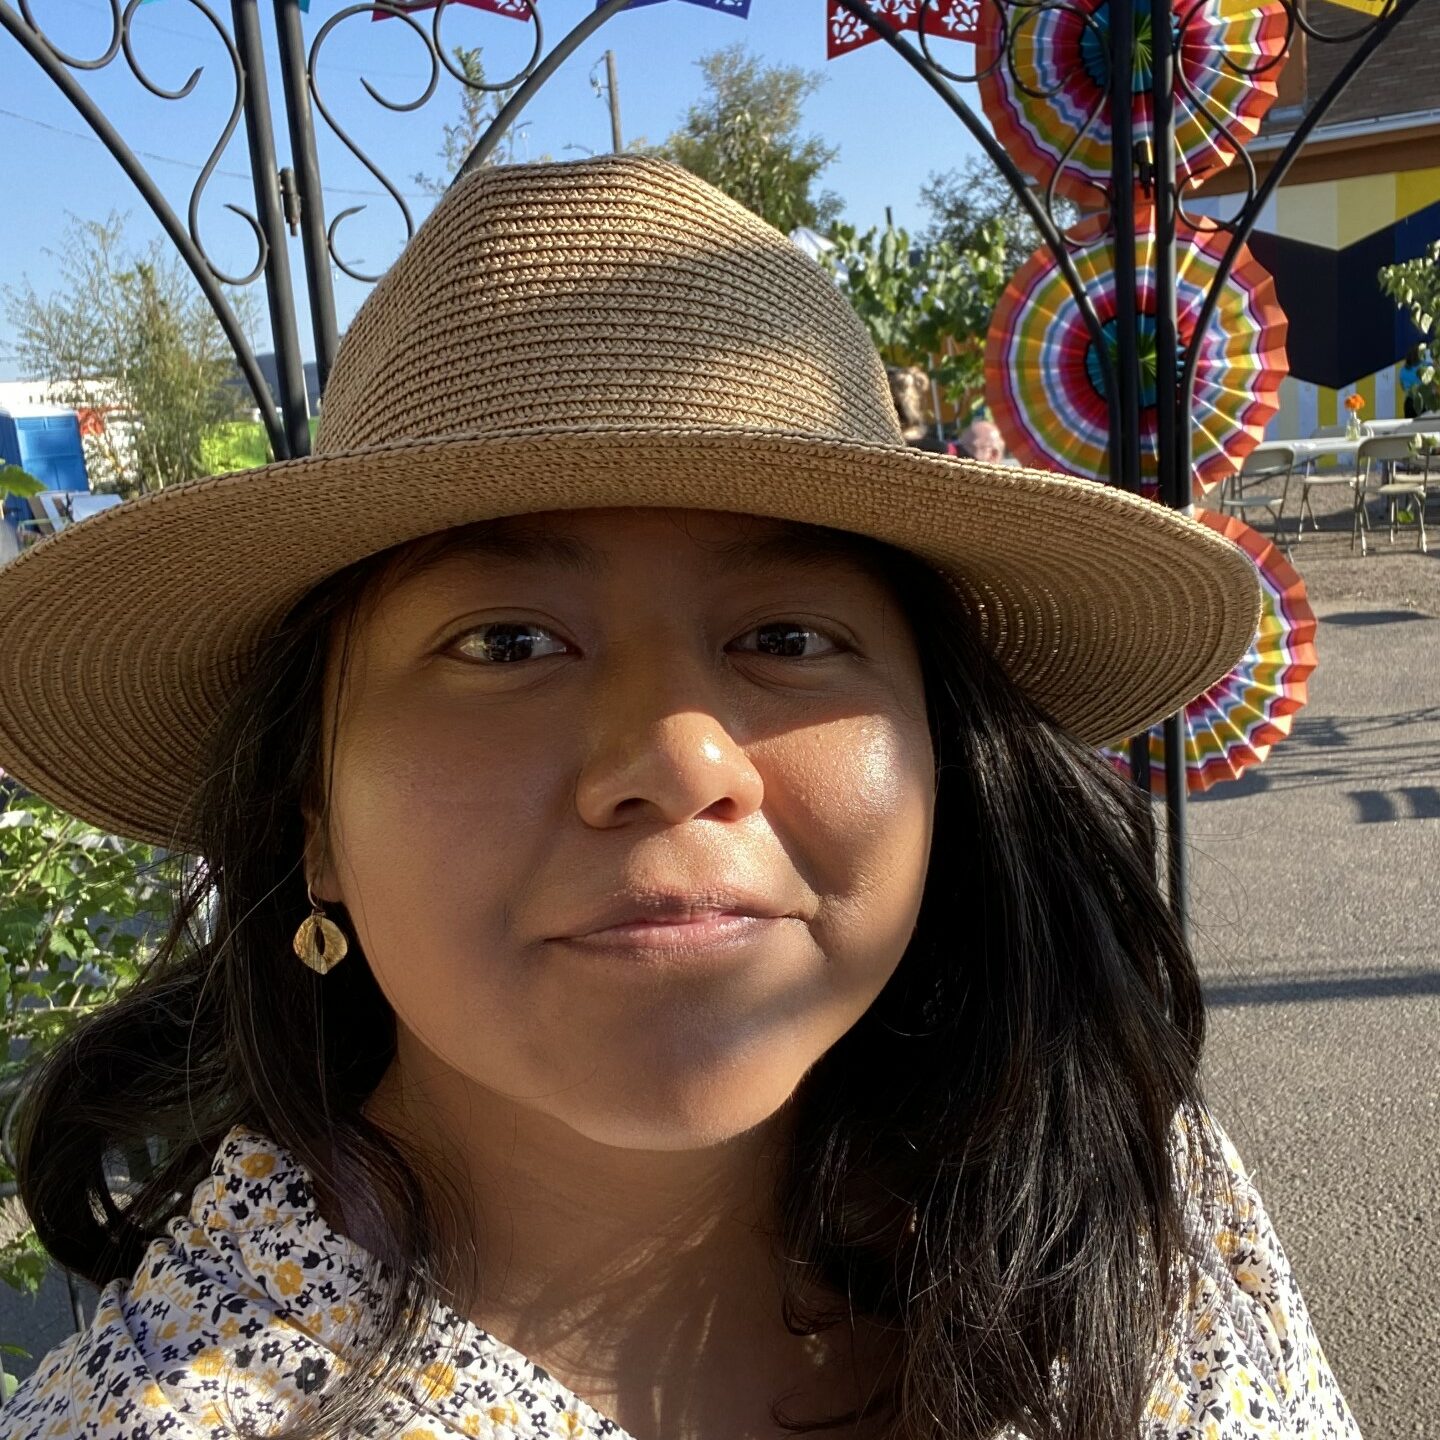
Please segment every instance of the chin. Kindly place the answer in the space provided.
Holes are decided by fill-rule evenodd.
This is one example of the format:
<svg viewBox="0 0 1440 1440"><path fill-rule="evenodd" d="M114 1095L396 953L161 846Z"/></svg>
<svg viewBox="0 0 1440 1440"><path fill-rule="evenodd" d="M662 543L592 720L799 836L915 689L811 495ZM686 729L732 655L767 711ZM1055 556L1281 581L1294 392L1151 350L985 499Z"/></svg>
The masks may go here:
<svg viewBox="0 0 1440 1440"><path fill-rule="evenodd" d="M658 1151L696 1150L723 1145L767 1122L786 1105L804 1073L789 1064L763 1067L743 1066L732 1075L700 1074L658 1076L647 1072L626 1077L627 1084L554 1098L552 1114L591 1141L616 1148Z"/></svg>

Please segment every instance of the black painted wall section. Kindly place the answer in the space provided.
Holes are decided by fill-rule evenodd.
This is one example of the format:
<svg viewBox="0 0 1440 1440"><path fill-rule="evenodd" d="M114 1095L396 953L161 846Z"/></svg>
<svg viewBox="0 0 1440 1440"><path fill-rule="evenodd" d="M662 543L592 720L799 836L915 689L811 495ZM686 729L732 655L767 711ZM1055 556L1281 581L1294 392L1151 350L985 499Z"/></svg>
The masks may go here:
<svg viewBox="0 0 1440 1440"><path fill-rule="evenodd" d="M1440 205L1439 201L1340 250L1256 231L1248 243L1255 259L1275 277L1277 298L1289 321L1287 347L1292 377L1336 390L1398 362L1420 336L1409 319L1379 288L1376 274L1383 265L1416 258L1440 235Z"/></svg>

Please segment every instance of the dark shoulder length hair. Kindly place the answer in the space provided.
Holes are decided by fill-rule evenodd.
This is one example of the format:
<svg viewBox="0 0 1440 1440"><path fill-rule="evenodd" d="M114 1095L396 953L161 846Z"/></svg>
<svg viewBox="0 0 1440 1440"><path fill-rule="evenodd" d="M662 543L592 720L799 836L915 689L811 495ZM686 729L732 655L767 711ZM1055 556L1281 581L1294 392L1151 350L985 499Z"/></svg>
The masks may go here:
<svg viewBox="0 0 1440 1440"><path fill-rule="evenodd" d="M792 1099L795 1139L776 1199L786 1266L785 1320L800 1333L862 1317L893 1337L893 1359L864 1414L893 1440L965 1440L1013 1425L1035 1440L1110 1440L1137 1432L1188 1286L1185 1195L1178 1130L1203 1119L1197 1078L1204 1014L1194 963L1156 887L1142 826L1147 804L1092 750L1040 715L982 648L972 616L950 585L914 556L850 537L886 575L918 638L937 767L934 839L919 925L892 979L864 1017L809 1071ZM362 561L311 592L268 643L214 734L211 763L188 828L205 860L189 875L147 976L55 1048L32 1079L17 1132L23 1203L57 1261L99 1284L128 1275L203 1177L226 1130L244 1122L286 1148L327 1192L371 1197L379 1297L364 1353L385 1359L375 1385L347 1381L283 1433L299 1437L371 1433L385 1365L404 1366L443 1290L450 1263L435 1191L399 1138L381 1132L361 1110L394 1055L394 1016L360 955L321 979L296 962L290 940L308 908L302 862L304 809L324 814L321 734L326 657L337 634L342 671L357 617L379 588L427 555L464 541L457 530ZM156 1167L122 1205L106 1183L116 1157L150 1153ZM845 1426L855 1416L789 1417L776 1418L796 1432Z"/></svg>

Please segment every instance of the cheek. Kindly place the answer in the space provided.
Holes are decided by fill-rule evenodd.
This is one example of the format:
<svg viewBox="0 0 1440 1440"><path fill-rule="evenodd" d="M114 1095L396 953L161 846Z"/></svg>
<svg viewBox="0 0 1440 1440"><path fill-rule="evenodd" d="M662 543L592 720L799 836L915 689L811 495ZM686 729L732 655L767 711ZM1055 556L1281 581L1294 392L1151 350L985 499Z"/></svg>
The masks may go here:
<svg viewBox="0 0 1440 1440"><path fill-rule="evenodd" d="M450 718L444 706L409 707L398 697L377 702L371 715L357 713L337 754L332 799L332 836L353 923L379 980L400 1009L410 999L404 992L432 985L452 990L453 971L500 944L513 895L523 893L546 835L552 834L568 797L556 745L541 745L533 727L475 726L474 716Z"/></svg>
<svg viewBox="0 0 1440 1440"><path fill-rule="evenodd" d="M797 867L823 902L814 932L826 954L888 973L897 964L917 918L928 864L933 815L933 760L927 726L903 716L864 716L794 732L770 742L760 762L766 783L767 815Z"/></svg>

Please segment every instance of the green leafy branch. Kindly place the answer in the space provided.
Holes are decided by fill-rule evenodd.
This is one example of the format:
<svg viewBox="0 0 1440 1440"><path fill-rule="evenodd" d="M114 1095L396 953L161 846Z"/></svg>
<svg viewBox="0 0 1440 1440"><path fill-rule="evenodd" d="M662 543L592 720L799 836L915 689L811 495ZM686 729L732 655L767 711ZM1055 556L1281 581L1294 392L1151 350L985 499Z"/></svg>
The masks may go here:
<svg viewBox="0 0 1440 1440"><path fill-rule="evenodd" d="M830 235L834 245L825 257L887 365L918 365L934 376L946 398L958 407L962 423L970 418L982 399L985 335L1008 276L1006 235L999 221L988 221L980 226L972 243L964 247L944 238L915 244L906 230L889 225L859 234L853 225L837 225Z"/></svg>

